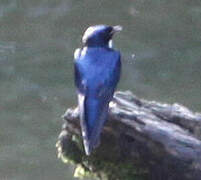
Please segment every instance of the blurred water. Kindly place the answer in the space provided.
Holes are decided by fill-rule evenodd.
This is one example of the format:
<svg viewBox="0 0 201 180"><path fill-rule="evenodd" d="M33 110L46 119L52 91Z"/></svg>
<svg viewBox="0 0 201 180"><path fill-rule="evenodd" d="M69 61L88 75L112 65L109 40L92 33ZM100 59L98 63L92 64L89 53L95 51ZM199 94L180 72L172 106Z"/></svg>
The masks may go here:
<svg viewBox="0 0 201 180"><path fill-rule="evenodd" d="M115 25L119 24L124 27L124 31L115 37L115 47L121 50L123 59L123 75L118 89L125 90L130 90L140 97L148 99L171 103L177 102L183 104L196 111L201 111L201 70L201 0L175 0L127 0L123 1L109 0L33 0L0 0L0 128L0 179L13 180L51 180L58 179L63 180L72 179L72 167L63 164L56 156L55 144L62 122L60 117L68 106L76 106L76 97L73 82L73 52L75 48L79 47L82 34L86 27L93 24L108 24Z"/></svg>

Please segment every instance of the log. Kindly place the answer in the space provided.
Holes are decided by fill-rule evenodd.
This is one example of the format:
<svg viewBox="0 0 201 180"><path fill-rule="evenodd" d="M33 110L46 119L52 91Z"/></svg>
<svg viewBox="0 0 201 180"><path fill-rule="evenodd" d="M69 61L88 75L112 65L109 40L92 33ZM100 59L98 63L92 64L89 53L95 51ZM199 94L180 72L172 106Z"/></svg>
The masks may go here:
<svg viewBox="0 0 201 180"><path fill-rule="evenodd" d="M103 130L101 137L101 143L97 149L89 157L84 154L79 122L79 112L77 108L67 110L63 117L64 123L57 143L58 155L64 162L71 162L76 166L75 173L75 177L87 176L96 177L100 179L117 180L137 180L141 179L146 180L201 180L201 114L192 112L187 108L178 104L165 104L153 101L149 101L138 98L129 91L123 92L115 92L113 100L110 104L109 113L109 118Z"/></svg>

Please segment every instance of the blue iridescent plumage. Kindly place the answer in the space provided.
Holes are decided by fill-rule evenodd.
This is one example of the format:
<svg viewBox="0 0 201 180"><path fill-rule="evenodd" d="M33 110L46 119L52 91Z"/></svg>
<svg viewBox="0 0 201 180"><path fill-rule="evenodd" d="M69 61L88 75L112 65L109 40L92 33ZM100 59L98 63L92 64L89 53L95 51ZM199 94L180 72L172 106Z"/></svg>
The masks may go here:
<svg viewBox="0 0 201 180"><path fill-rule="evenodd" d="M83 41L84 47L81 49L77 49L74 54L75 61L74 65L75 69L75 84L77 88L78 94L78 100L80 115L80 120L85 151L87 155L90 155L91 151L98 145L100 137L101 132L104 124L107 119L109 102L112 100L115 89L120 78L121 66L120 53L110 47L111 40L114 33L121 30L121 26L114 26L98 25L89 27L84 34L82 41Z"/></svg>

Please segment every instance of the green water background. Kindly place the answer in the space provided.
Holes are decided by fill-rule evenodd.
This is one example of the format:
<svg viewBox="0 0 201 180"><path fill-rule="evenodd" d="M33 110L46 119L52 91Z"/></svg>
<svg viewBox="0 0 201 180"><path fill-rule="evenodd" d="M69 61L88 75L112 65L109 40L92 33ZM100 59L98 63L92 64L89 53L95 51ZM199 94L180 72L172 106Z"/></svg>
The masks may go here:
<svg viewBox="0 0 201 180"><path fill-rule="evenodd" d="M118 87L119 90L130 90L138 96L146 99L170 103L177 102L186 106L195 111L201 111L201 1L197 0L145 0L126 0L122 1L111 0L0 0L0 180L68 180L72 179L73 168L66 165L57 159L55 145L62 122L60 117L64 112L66 108L76 105L76 96L73 81L73 50L81 45L80 41L84 30L90 25L97 24L122 25L125 30L114 38L114 46L122 52L123 73L121 81Z"/></svg>

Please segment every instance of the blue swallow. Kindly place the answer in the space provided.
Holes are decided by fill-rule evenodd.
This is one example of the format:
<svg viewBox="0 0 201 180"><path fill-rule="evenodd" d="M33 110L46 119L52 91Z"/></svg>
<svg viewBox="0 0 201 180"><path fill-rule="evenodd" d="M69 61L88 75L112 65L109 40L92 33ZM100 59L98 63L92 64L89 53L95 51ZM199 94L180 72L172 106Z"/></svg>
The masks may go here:
<svg viewBox="0 0 201 180"><path fill-rule="evenodd" d="M119 26L96 25L88 28L85 32L82 39L83 47L82 49L76 49L74 55L74 60L75 84L77 89L78 97L78 103L80 115L80 121L83 140L86 155L90 155L93 149L94 149L99 145L101 132L108 115L109 102L111 101L118 82L119 82L121 70L121 61L120 52L112 49L112 38L115 33L121 31L123 27Z"/></svg>

